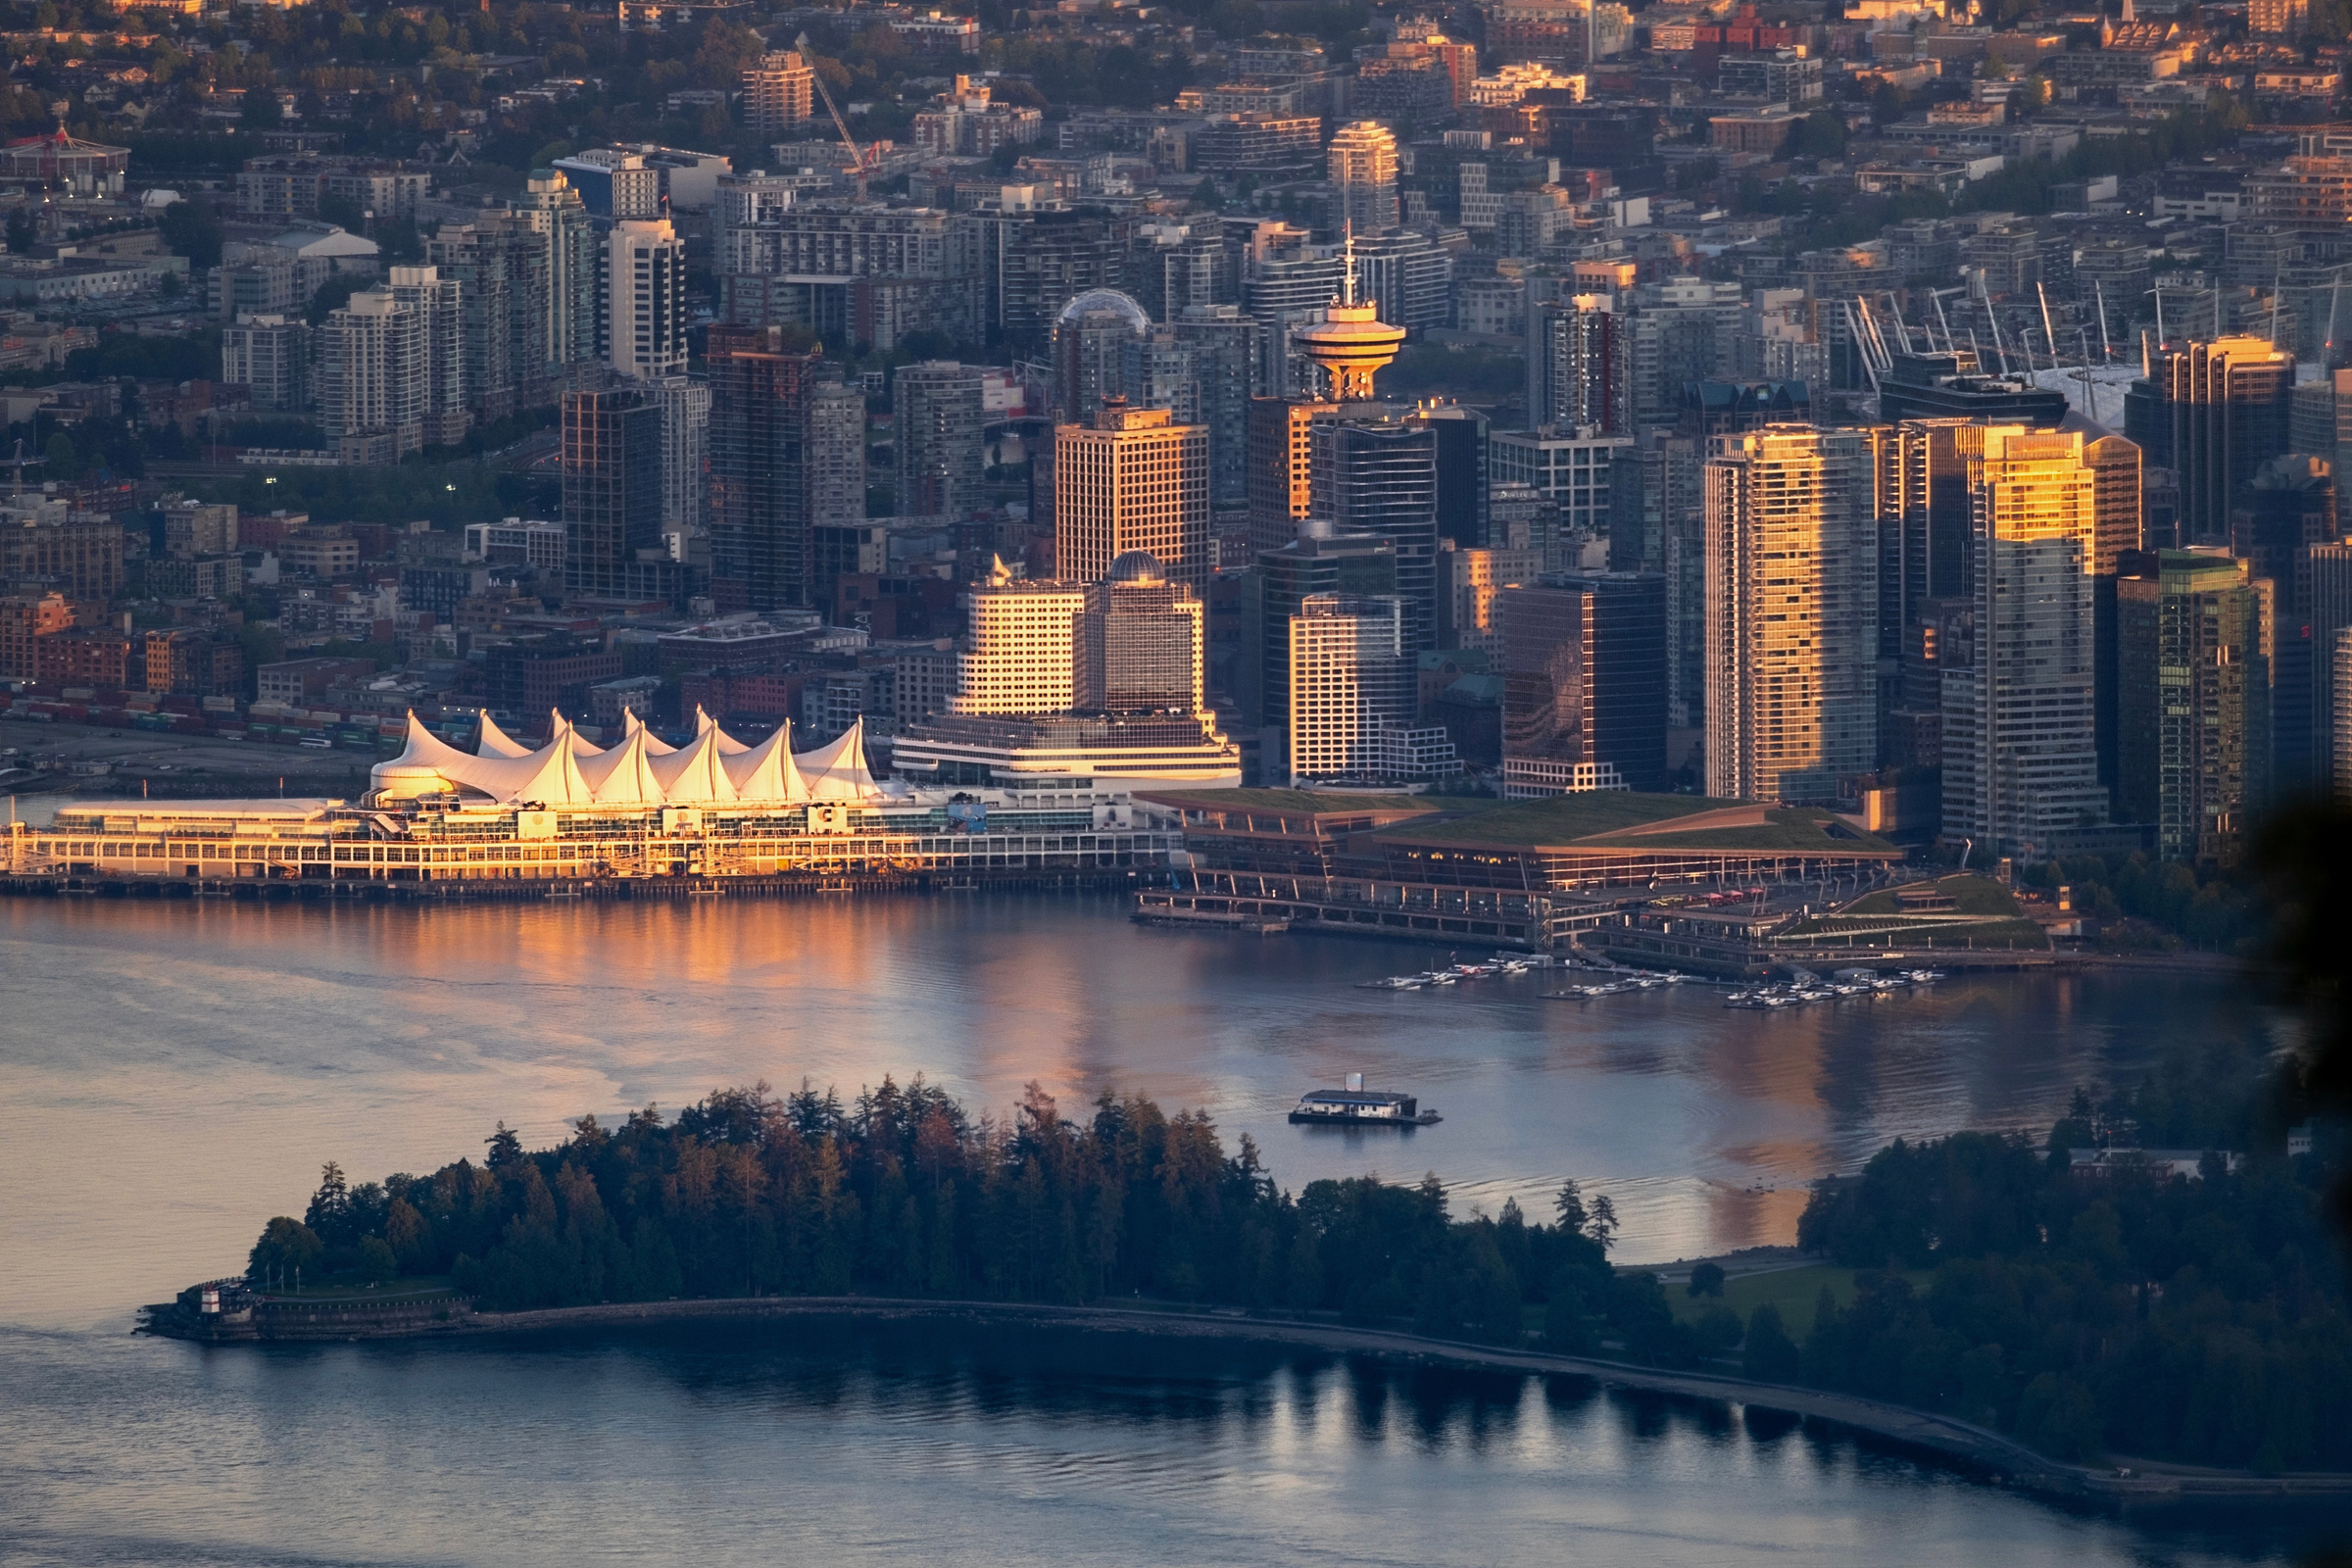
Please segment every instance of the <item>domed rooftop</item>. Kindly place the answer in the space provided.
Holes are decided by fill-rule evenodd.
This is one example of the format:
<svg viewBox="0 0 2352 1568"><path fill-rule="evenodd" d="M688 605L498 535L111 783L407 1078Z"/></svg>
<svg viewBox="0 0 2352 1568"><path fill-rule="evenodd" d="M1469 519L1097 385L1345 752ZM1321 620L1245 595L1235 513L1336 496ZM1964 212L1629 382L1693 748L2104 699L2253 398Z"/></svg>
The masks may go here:
<svg viewBox="0 0 2352 1568"><path fill-rule="evenodd" d="M1105 578L1110 582L1140 586L1156 586L1165 582L1165 573L1162 564L1156 557L1146 551L1130 551L1121 554L1111 564Z"/></svg>
<svg viewBox="0 0 2352 1568"><path fill-rule="evenodd" d="M1056 327L1086 316L1100 314L1115 314L1125 318L1130 327L1139 334L1148 332L1152 324L1150 316L1134 298L1120 291L1108 289L1095 289L1076 295L1056 317Z"/></svg>

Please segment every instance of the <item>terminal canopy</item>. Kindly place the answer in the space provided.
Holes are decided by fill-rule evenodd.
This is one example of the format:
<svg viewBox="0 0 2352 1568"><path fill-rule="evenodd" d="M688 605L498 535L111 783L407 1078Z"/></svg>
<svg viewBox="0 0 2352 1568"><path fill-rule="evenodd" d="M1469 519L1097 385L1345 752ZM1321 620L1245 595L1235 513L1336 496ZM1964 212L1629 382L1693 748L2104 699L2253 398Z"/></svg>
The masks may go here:
<svg viewBox="0 0 2352 1568"><path fill-rule="evenodd" d="M504 805L549 808L783 805L876 802L885 797L864 762L862 720L828 745L795 756L788 722L756 748L732 739L698 710L698 734L685 748L668 747L631 716L619 745L600 749L558 713L547 745L527 751L483 716L477 753L467 754L434 736L412 712L404 752L373 768L373 788L394 798L465 792Z"/></svg>

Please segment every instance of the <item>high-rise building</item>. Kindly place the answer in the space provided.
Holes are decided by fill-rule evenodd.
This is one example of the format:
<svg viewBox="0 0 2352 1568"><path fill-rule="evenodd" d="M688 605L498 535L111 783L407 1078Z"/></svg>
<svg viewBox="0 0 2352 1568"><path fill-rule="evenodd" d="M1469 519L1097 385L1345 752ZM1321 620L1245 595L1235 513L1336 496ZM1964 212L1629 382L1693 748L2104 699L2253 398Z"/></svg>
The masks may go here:
<svg viewBox="0 0 2352 1568"><path fill-rule="evenodd" d="M747 66L741 74L746 128L757 137L793 138L812 120L815 105L814 71L798 51L777 51L764 54L757 65Z"/></svg>
<svg viewBox="0 0 2352 1568"><path fill-rule="evenodd" d="M1496 597L1503 644L1503 788L1507 798L1532 798L1595 789L1662 790L1664 784L1667 662L1664 577L1651 572L1601 573L1554 577L1508 588Z"/></svg>
<svg viewBox="0 0 2352 1568"><path fill-rule="evenodd" d="M1438 649L1486 653L1492 667L1499 667L1505 647L1497 601L1503 590L1513 585L1537 582L1542 572L1542 557L1533 551L1492 547L1459 547L1442 550L1438 556L1440 619Z"/></svg>
<svg viewBox="0 0 2352 1568"><path fill-rule="evenodd" d="M1301 535L1310 516L1312 496L1311 426L1317 418L1333 416L1338 407L1318 399L1296 397L1252 397L1247 411L1247 500L1250 521L1250 538L1253 552L1276 549Z"/></svg>
<svg viewBox="0 0 2352 1568"><path fill-rule="evenodd" d="M649 389L662 414L661 471L662 527L675 559L709 568L707 515L709 432L711 396L709 382L679 374L654 380Z"/></svg>
<svg viewBox="0 0 2352 1568"><path fill-rule="evenodd" d="M1416 229L1396 228L1385 233L1354 233L1352 243L1359 298L1376 309L1379 319L1410 332L1446 327L1452 319L1454 256L1436 235Z"/></svg>
<svg viewBox="0 0 2352 1568"><path fill-rule="evenodd" d="M1333 194L1334 224L1369 234L1396 226L1399 221L1397 183L1398 158L1396 138L1388 126L1376 121L1362 120L1344 125L1334 135L1328 149L1328 175Z"/></svg>
<svg viewBox="0 0 2352 1568"><path fill-rule="evenodd" d="M2282 800L2322 787L2328 763L2324 731L2318 723L2317 692L2327 684L2328 648L2314 623L2313 550L2339 539L2338 500L2329 463L2324 459L2290 454L2266 464L2232 510L2230 552L2248 563L2252 578L2272 583L2272 645L2268 650L2273 712L2271 788Z"/></svg>
<svg viewBox="0 0 2352 1568"><path fill-rule="evenodd" d="M1436 646L1438 523L1437 437L1426 422L1349 412L1310 424L1310 529L1325 537L1372 535L1389 540L1396 548L1396 594L1405 606L1401 634L1406 651L1415 656Z"/></svg>
<svg viewBox="0 0 2352 1568"><path fill-rule="evenodd" d="M2258 37L2295 37L2305 30L2308 15L2308 0L2250 0L2248 12L2249 30Z"/></svg>
<svg viewBox="0 0 2352 1568"><path fill-rule="evenodd" d="M1243 632L1245 643L1252 647L1258 720L1273 737L1287 733L1289 623L1308 596L1335 593L1354 597L1394 596L1396 585L1396 549L1390 541L1374 536L1320 538L1309 535L1276 549L1257 553L1257 598ZM1266 777L1279 776L1283 769L1267 761Z"/></svg>
<svg viewBox="0 0 2352 1568"><path fill-rule="evenodd" d="M688 356L684 308L685 245L667 220L615 221L608 238L606 357L612 368L623 375L651 379L686 373Z"/></svg>
<svg viewBox="0 0 2352 1568"><path fill-rule="evenodd" d="M1597 435L1631 435L1633 426L1631 367L1624 323L1614 311L1609 295L1580 295L1547 303L1530 304L1527 310L1527 419L1530 429L1549 427L1572 431L1590 428Z"/></svg>
<svg viewBox="0 0 2352 1568"><path fill-rule="evenodd" d="M2295 358L2261 338L2232 335L2167 349L2154 364L2150 380L2135 384L2126 404L2127 436L2141 449L2146 463L2178 473L2180 536L2183 543L2215 543L2227 538L2231 508L2264 463L2289 449Z"/></svg>
<svg viewBox="0 0 2352 1568"><path fill-rule="evenodd" d="M2352 628L2336 629L2328 645L2330 675L2329 679L2330 783L2328 798L2341 807L2352 807Z"/></svg>
<svg viewBox="0 0 2352 1568"><path fill-rule="evenodd" d="M1130 241L1122 269L1122 288L1155 322L1175 322L1194 307L1238 306L1239 290L1235 257L1227 250L1219 221L1208 218L1185 223L1160 221L1140 225Z"/></svg>
<svg viewBox="0 0 2352 1568"><path fill-rule="evenodd" d="M589 215L609 222L661 220L664 214L663 172L638 150L616 147L594 147L556 161L554 168L578 192Z"/></svg>
<svg viewBox="0 0 2352 1568"><path fill-rule="evenodd" d="M424 314L386 289L371 289L353 294L346 305L331 312L319 330L318 393L322 426L343 463L388 464L423 448L432 389L427 322Z"/></svg>
<svg viewBox="0 0 2352 1568"><path fill-rule="evenodd" d="M562 467L565 544L564 582L567 593L605 599L643 599L674 594L678 579L662 534L662 412L649 388L631 387L608 391L564 393L562 403Z"/></svg>
<svg viewBox="0 0 2352 1568"><path fill-rule="evenodd" d="M422 330L426 386L423 436L426 445L447 445L462 441L468 424L463 323L462 286L457 280L442 277L434 267L393 267L386 282L377 285L417 315Z"/></svg>
<svg viewBox="0 0 2352 1568"><path fill-rule="evenodd" d="M1172 331L1176 341L1191 353L1199 420L1209 429L1210 497L1212 508L1237 508L1249 505L1249 420L1252 399L1259 385L1260 359L1257 323L1232 304L1199 304L1186 307L1173 320Z"/></svg>
<svg viewBox="0 0 2352 1568"><path fill-rule="evenodd" d="M1878 548L1873 489L1880 435L1873 430L1780 427L1714 439L1706 469L1706 631L1705 744L1706 793L1711 797L1807 803L1837 798L1842 779L1872 770L1877 760Z"/></svg>
<svg viewBox="0 0 2352 1568"><path fill-rule="evenodd" d="M1431 430L1436 444L1438 521L1441 536L1462 548L1490 544L1489 515L1491 493L1488 451L1489 419L1477 409L1455 404L1421 407L1413 418Z"/></svg>
<svg viewBox="0 0 2352 1568"><path fill-rule="evenodd" d="M1052 333L1057 415L1061 422L1084 423L1108 398L1129 396L1125 373L1135 346L1150 335L1152 321L1130 296L1112 289L1097 289L1075 297L1055 317Z"/></svg>
<svg viewBox="0 0 2352 1568"><path fill-rule="evenodd" d="M1415 659L1403 646L1407 608L1395 596L1365 597L1320 594L1307 597L1288 623L1288 765L1292 787L1335 781L1391 782L1457 773L1461 765L1444 729L1415 729Z"/></svg>
<svg viewBox="0 0 2352 1568"><path fill-rule="evenodd" d="M1102 406L1087 424L1061 424L1055 429L1055 561L1060 576L1079 581L1101 581L1118 558L1132 551L1145 551L1160 563L1169 579L1199 592L1209 574L1208 433L1204 426L1176 423L1167 410L1132 408L1115 398Z"/></svg>
<svg viewBox="0 0 2352 1568"><path fill-rule="evenodd" d="M813 526L860 525L866 515L866 405L861 389L839 382L820 382L813 389L809 406L807 460L809 482L809 515Z"/></svg>
<svg viewBox="0 0 2352 1568"><path fill-rule="evenodd" d="M1967 585L1975 631L1968 662L1944 667L1941 683L1942 831L1947 839L1969 838L1991 854L2038 859L2058 854L2068 832L2105 822L2110 797L2099 776L2094 716L2094 576L2098 548L2097 482L2081 433L1972 425L1960 429L1974 512Z"/></svg>
<svg viewBox="0 0 2352 1568"><path fill-rule="evenodd" d="M2120 795L2128 820L2155 823L2158 854L2165 859L2232 864L2246 851L2253 813L2268 802L2270 747L2267 662L2262 651L2270 639L2268 588L2252 578L2247 564L2215 549L2141 553L2127 561L2119 577Z"/></svg>
<svg viewBox="0 0 2352 1568"><path fill-rule="evenodd" d="M426 257L441 276L457 283L460 303L459 343L463 356L466 404L478 423L500 419L550 395L546 339L547 237L526 227L503 221L444 222L426 242Z"/></svg>
<svg viewBox="0 0 2352 1568"><path fill-rule="evenodd" d="M222 328L222 381L249 387L252 409L264 413L311 413L311 330L299 316L248 314Z"/></svg>
<svg viewBox="0 0 2352 1568"><path fill-rule="evenodd" d="M2312 703L2313 754L2330 769L2332 794L2339 800L2352 800L2352 775L2345 772L2344 760L2352 746L2352 730L2348 730L2344 718L2352 694L2344 685L2343 634L2352 627L2352 537L2313 547L2307 552L2308 601L2303 616L2315 653Z"/></svg>
<svg viewBox="0 0 2352 1568"><path fill-rule="evenodd" d="M727 609L764 609L808 604L810 505L808 424L818 354L815 344L801 347L781 326L749 328L718 323L710 327L706 354L710 397L709 451L713 594Z"/></svg>
<svg viewBox="0 0 2352 1568"><path fill-rule="evenodd" d="M598 345L603 335L604 244L580 197L560 171L536 170L529 174L523 194L510 199L507 220L543 236L548 244L544 327L537 337L545 342L549 371L561 380L602 358Z"/></svg>
<svg viewBox="0 0 2352 1568"><path fill-rule="evenodd" d="M1617 472L1621 458L1634 452L1633 438L1569 430L1493 431L1489 441L1489 470L1494 484L1525 484L1557 507L1550 535L1531 540L1531 545L1544 553L1547 571L1584 569L1584 547L1612 538L1618 514Z"/></svg>
<svg viewBox="0 0 2352 1568"><path fill-rule="evenodd" d="M958 686L950 708L954 713L1016 715L1069 712L1090 706L1086 650L1089 586L1079 581L1014 581L1005 576L968 590L967 637L959 662Z"/></svg>
<svg viewBox="0 0 2352 1568"><path fill-rule="evenodd" d="M1140 550L1118 558L1104 581L1095 587L1087 623L1087 655L1095 670L1089 685L1096 704L1110 713L1164 712L1191 715L1206 712L1204 606L1189 587L1167 580L1154 559Z"/></svg>
<svg viewBox="0 0 2352 1568"><path fill-rule="evenodd" d="M933 361L902 368L894 377L895 439L898 463L898 513L903 515L959 515L980 504L985 464L983 376L980 368L950 361Z"/></svg>

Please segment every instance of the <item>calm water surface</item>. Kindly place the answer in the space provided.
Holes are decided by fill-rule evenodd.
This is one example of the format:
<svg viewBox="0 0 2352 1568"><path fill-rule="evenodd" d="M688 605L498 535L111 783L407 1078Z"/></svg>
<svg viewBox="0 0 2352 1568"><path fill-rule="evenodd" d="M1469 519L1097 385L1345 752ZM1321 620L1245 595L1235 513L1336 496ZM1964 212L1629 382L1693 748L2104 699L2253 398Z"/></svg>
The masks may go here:
<svg viewBox="0 0 2352 1568"><path fill-rule="evenodd" d="M1354 983L1443 956L1386 944L1138 930L1109 900L945 897L821 903L332 910L234 904L0 903L0 1562L906 1561L1745 1562L2286 1560L2296 1531L2076 1518L1958 1477L1709 1410L1649 1405L1529 1379L1408 1379L1314 1359L1191 1350L1138 1379L1134 1354L1006 1338L796 1328L605 1337L540 1346L368 1347L220 1352L127 1337L131 1307L237 1264L265 1216L299 1208L326 1158L364 1176L429 1168L472 1151L501 1116L542 1143L582 1112L682 1103L725 1083L858 1085L922 1071L980 1108L1004 1108L1031 1078L1073 1104L1110 1088L1211 1110L1231 1145L1247 1133L1287 1187L1329 1174L1441 1175L1460 1212L1515 1198L1535 1211L1565 1176L1611 1194L1626 1223L1621 1255L1655 1259L1790 1238L1806 1181L1902 1136L2047 1123L2079 1082L2131 1076L2179 1040L2279 1025L2223 989L2163 978L1986 979L1774 1015L1728 1011L1697 988L1566 1004L1535 977L1411 995L1363 991ZM1443 1109L1443 1126L1382 1137L1287 1126L1297 1094L1353 1069Z"/></svg>

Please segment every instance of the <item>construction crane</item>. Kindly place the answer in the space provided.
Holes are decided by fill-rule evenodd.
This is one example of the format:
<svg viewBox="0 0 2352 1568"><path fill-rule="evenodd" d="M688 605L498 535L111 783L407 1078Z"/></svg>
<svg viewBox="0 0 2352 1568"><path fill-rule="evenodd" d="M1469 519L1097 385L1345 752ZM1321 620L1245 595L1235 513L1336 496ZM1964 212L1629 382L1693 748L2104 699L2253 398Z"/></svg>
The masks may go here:
<svg viewBox="0 0 2352 1568"><path fill-rule="evenodd" d="M797 37L795 46L810 69L814 87L825 106L843 141L853 156L856 198L861 203L866 199L868 175L872 166L872 157L853 136L841 112L828 90L821 73L816 68L816 58L805 31Z"/></svg>

